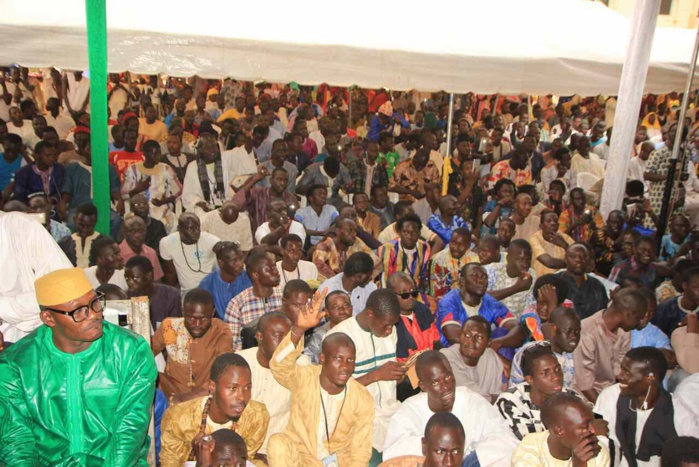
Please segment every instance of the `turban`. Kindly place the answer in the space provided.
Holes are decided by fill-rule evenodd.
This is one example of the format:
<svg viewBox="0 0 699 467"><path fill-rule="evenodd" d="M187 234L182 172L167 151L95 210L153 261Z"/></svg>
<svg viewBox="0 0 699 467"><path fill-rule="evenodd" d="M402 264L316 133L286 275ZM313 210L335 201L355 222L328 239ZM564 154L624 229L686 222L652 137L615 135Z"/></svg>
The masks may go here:
<svg viewBox="0 0 699 467"><path fill-rule="evenodd" d="M219 93L219 91L215 88L210 88L207 92L206 97L207 95L207 99L208 98L213 95L218 95Z"/></svg>
<svg viewBox="0 0 699 467"><path fill-rule="evenodd" d="M84 272L81 268L69 268L56 270L39 278L35 282L36 297L39 305L49 307L61 305L76 299L86 294L94 289Z"/></svg>

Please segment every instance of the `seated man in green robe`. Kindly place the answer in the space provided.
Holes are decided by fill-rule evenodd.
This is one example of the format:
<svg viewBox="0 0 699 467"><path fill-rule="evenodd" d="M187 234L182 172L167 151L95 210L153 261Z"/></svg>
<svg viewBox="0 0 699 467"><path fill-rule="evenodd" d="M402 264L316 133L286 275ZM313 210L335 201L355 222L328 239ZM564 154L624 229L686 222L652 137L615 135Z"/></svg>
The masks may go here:
<svg viewBox="0 0 699 467"><path fill-rule="evenodd" d="M103 466L124 466L145 465L149 444L148 430L157 372L149 344L135 333L103 321L104 296L96 293L81 268L56 270L36 280L35 287L43 325L0 354L0 414L4 414L0 429L0 465Z"/></svg>

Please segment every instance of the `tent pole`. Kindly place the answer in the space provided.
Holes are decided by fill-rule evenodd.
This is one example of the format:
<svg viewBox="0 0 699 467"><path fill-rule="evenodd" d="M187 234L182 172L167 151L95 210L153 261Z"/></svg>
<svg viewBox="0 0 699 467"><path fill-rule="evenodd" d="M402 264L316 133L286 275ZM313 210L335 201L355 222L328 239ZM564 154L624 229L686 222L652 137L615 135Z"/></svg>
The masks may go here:
<svg viewBox="0 0 699 467"><path fill-rule="evenodd" d="M107 87L107 37L106 14L106 0L85 0L87 27L87 37L90 79L91 132L92 176L93 201L98 211L98 221L96 230L103 234L110 234L110 196L108 150Z"/></svg>
<svg viewBox="0 0 699 467"><path fill-rule="evenodd" d="M450 92L449 103L449 110L447 126L447 153L445 157L450 157L452 152L451 150L452 130L452 125L454 109L454 94Z"/></svg>
<svg viewBox="0 0 699 467"><path fill-rule="evenodd" d="M672 193L678 193L676 186L680 181L675 179L675 173L677 169L677 164L682 141L684 122L688 106L691 89L696 67L696 63L699 52L699 28L698 26L689 72L687 76L686 84L679 118L677 124L677 129L674 141L665 188L661 212L658 220L659 222L656 238L657 247L659 251L663 235L666 229L671 211L670 205L674 203L675 199L673 198ZM681 163L680 173L683 171L685 159L683 156Z"/></svg>
<svg viewBox="0 0 699 467"><path fill-rule="evenodd" d="M348 128L353 129L352 114L352 95L351 86L347 88L348 94L348 114L349 112L348 119Z"/></svg>
<svg viewBox="0 0 699 467"><path fill-rule="evenodd" d="M629 159L629 149L632 148L638 122L638 117L648 70L649 61L661 0L636 0L633 18L631 22L626 57L622 70L618 94L618 104L613 125L614 129L607 166L600 206L601 215L606 220L610 212L621 208L625 192Z"/></svg>

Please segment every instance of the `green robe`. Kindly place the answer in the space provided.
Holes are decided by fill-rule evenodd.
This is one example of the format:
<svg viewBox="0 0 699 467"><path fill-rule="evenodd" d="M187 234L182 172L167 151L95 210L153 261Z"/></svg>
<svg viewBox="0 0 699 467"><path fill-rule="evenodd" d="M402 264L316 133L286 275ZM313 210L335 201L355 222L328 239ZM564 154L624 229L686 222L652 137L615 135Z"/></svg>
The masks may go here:
<svg viewBox="0 0 699 467"><path fill-rule="evenodd" d="M52 329L43 325L0 354L0 466L122 466L145 465L149 444L147 431L151 415L157 369L149 346L144 339L132 332L105 322L103 336L82 352L72 355L59 351L52 342Z"/></svg>

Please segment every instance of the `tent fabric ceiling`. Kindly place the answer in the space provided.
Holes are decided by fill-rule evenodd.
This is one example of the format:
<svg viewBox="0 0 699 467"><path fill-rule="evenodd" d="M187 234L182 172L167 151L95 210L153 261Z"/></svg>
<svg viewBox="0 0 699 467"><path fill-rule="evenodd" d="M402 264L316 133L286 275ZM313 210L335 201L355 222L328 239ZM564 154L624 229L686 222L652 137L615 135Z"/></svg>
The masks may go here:
<svg viewBox="0 0 699 467"><path fill-rule="evenodd" d="M211 0L186 12L175 3L158 0L107 0L109 71L225 78L337 85L454 92L607 95L617 94L627 45L630 20L598 3L587 0L469 0L412 6L410 2L357 0L345 3L316 0L298 0L292 3L270 0L264 3ZM80 0L0 0L0 41L0 63L39 67L54 66L71 70L88 68L84 2ZM654 93L683 89L695 36L693 30L657 28L645 90Z"/></svg>

